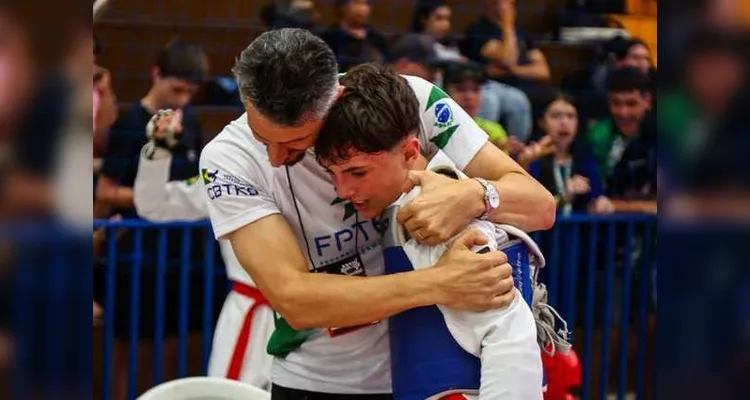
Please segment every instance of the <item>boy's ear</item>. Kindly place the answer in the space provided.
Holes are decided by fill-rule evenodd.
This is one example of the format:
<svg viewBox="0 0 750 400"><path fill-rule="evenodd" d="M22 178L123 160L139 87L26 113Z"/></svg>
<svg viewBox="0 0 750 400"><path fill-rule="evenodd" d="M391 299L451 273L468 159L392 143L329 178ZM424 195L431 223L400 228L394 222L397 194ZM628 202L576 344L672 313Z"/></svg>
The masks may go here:
<svg viewBox="0 0 750 400"><path fill-rule="evenodd" d="M402 151L406 162L412 163L419 159L421 152L421 146L419 140L415 137L409 137L403 141L402 146Z"/></svg>

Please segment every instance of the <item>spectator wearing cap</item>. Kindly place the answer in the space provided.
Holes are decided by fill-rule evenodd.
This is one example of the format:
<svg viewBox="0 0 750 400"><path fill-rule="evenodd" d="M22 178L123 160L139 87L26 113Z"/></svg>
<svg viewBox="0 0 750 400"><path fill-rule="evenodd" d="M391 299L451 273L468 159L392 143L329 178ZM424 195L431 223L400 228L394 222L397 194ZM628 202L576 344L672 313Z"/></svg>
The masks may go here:
<svg viewBox="0 0 750 400"><path fill-rule="evenodd" d="M435 40L435 48L438 58L447 61L466 61L466 57L461 54L457 40L451 33L451 20L452 12L451 8L447 2L443 0L420 0L416 3L412 24L412 32L432 36Z"/></svg>
<svg viewBox="0 0 750 400"><path fill-rule="evenodd" d="M610 116L596 123L589 129L587 137L596 160L600 176L604 179L606 194L613 199L616 212L631 212L656 213L656 142L655 121L651 115L652 103L649 78L639 70L630 68L624 68L611 71L608 92L608 105Z"/></svg>
<svg viewBox="0 0 750 400"><path fill-rule="evenodd" d="M399 74L417 76L434 83L436 79L436 72L444 63L439 57L435 48L435 39L429 35L412 33L405 35L398 40L392 48L390 64L393 71Z"/></svg>
<svg viewBox="0 0 750 400"><path fill-rule="evenodd" d="M338 24L322 32L320 36L331 48L336 55L340 72L345 72L352 67L364 63L371 62L382 63L386 61L389 53L386 39L379 32L368 25L371 8L370 2L366 0L336 0Z"/></svg>
<svg viewBox="0 0 750 400"><path fill-rule="evenodd" d="M489 77L500 82L514 86L524 91L529 95L542 89L539 84L549 81L551 75L548 63L545 56L541 50L537 48L533 39L516 25L516 11L515 0L485 0L486 10L485 15L468 27L466 34L466 54L470 59L482 63Z"/></svg>
<svg viewBox="0 0 750 400"><path fill-rule="evenodd" d="M479 66L472 63L449 63L444 70L444 88L448 95L455 100L458 105L464 109L487 134L490 141L499 148L505 150L508 137L507 133L503 127L497 122L488 120L480 117L479 113L482 101L481 90L481 86L485 82L485 78Z"/></svg>

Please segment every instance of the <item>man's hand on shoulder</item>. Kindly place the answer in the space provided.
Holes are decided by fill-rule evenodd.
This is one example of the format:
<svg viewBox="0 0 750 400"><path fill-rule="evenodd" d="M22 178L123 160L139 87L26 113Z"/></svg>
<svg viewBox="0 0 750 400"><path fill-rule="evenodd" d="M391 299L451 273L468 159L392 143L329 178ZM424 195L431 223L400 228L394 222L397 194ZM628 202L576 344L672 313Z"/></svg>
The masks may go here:
<svg viewBox="0 0 750 400"><path fill-rule="evenodd" d="M475 246L480 246L487 243L487 237L476 229L470 229L459 237L442 256L434 268L427 269L434 272L436 276L435 290L438 292L439 304L456 309L479 311L504 307L511 303L515 297L514 284L512 276L512 269L505 254L499 251L493 251L482 254L478 254L470 250Z"/></svg>
<svg viewBox="0 0 750 400"><path fill-rule="evenodd" d="M404 192L408 192L416 186L421 186L421 193L412 201L400 208L397 219L406 228L410 235L422 244L433 245L445 242L465 228L470 222L484 211L481 188L474 180L456 180L431 171L410 171L408 181L404 188ZM477 198L468 197L466 192L477 192Z"/></svg>

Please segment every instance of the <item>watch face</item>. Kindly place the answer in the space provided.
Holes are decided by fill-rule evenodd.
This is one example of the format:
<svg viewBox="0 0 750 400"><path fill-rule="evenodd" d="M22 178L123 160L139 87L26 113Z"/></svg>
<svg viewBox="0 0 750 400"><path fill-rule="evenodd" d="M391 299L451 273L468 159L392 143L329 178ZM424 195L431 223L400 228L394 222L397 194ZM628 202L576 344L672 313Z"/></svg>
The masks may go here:
<svg viewBox="0 0 750 400"><path fill-rule="evenodd" d="M488 198L490 205L493 209L497 208L499 205L499 200L500 202L499 195L494 191L493 191L489 194L489 198Z"/></svg>

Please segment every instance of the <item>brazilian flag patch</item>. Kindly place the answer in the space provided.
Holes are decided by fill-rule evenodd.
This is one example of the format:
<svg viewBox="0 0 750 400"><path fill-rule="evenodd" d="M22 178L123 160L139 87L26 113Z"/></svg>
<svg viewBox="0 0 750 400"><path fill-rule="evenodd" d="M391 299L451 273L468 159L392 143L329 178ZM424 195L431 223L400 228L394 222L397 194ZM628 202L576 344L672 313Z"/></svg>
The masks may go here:
<svg viewBox="0 0 750 400"><path fill-rule="evenodd" d="M187 186L191 186L195 184L198 181L199 177L197 174L196 176L186 179L185 182Z"/></svg>
<svg viewBox="0 0 750 400"><path fill-rule="evenodd" d="M208 184L213 183L216 179L218 174L218 170L212 172L207 169L202 169L201 172L201 176L204 183L204 184Z"/></svg>

